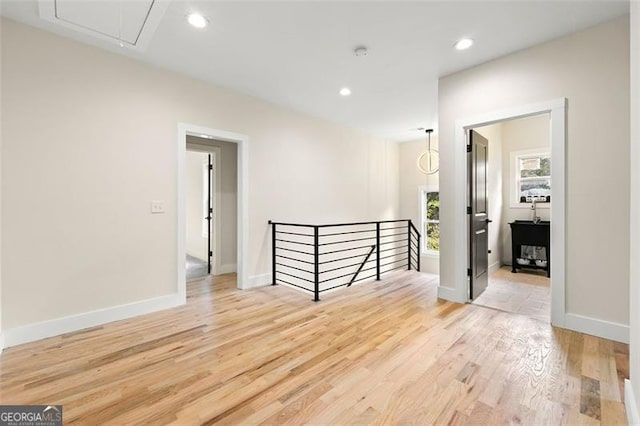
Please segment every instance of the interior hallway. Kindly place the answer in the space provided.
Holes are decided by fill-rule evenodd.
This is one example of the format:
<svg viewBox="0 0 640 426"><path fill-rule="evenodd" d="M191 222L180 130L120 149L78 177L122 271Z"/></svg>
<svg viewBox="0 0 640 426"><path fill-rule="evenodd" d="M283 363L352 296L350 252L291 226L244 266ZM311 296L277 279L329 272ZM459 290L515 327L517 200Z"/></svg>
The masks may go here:
<svg viewBox="0 0 640 426"><path fill-rule="evenodd" d="M487 289L473 302L474 304L528 316L546 323L550 324L551 297L550 280L544 271L524 270L520 269L517 273L511 273L511 266L504 266L490 275Z"/></svg>
<svg viewBox="0 0 640 426"><path fill-rule="evenodd" d="M381 282L367 283L325 295L320 303L312 303L311 296L279 285L244 291L237 290L234 274L192 281L188 286L188 302L184 306L6 349L0 360L0 398L4 404L64 404L65 422L131 424L200 423L255 424L349 423L480 424L622 424L626 422L622 393L622 380L628 376L628 346L560 328L526 317L469 304L463 305L437 299L437 276L407 271L388 274Z"/></svg>

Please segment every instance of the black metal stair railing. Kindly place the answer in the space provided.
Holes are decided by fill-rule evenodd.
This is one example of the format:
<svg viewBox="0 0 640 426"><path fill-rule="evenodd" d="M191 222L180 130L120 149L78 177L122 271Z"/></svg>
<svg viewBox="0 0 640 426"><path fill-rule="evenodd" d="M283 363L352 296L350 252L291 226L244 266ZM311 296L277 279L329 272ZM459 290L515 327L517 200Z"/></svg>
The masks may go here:
<svg viewBox="0 0 640 426"><path fill-rule="evenodd" d="M410 220L392 220L388 221L363 222L321 225L311 225L268 221L272 228L272 285L280 283L293 286L313 293L315 302L320 300L320 293L374 278L379 281L382 274L399 269L420 270L420 249L421 235Z"/></svg>

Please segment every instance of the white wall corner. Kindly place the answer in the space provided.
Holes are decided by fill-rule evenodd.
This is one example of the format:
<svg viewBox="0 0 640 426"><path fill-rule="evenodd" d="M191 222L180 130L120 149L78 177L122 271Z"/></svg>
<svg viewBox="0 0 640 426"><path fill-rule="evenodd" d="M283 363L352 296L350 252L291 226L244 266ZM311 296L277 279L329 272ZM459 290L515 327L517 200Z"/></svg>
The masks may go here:
<svg viewBox="0 0 640 426"><path fill-rule="evenodd" d="M630 330L628 325L598 319L570 313L565 314L564 328L599 337L628 344L629 342Z"/></svg>
<svg viewBox="0 0 640 426"><path fill-rule="evenodd" d="M467 303L466 297L461 295L458 289L454 288L446 287L438 285L438 298L458 303Z"/></svg>
<svg viewBox="0 0 640 426"><path fill-rule="evenodd" d="M0 353L1 355L4 349L5 345L4 333L0 333Z"/></svg>
<svg viewBox="0 0 640 426"><path fill-rule="evenodd" d="M5 330L3 334L4 339L3 346L10 347L38 340L105 324L175 307L185 303L181 295L177 293L136 302L102 309L56 319L17 327Z"/></svg>
<svg viewBox="0 0 640 426"><path fill-rule="evenodd" d="M267 273L265 274L255 275L250 277L249 280L248 286L244 287L244 289L246 289L265 286L270 285L272 284L271 273Z"/></svg>
<svg viewBox="0 0 640 426"><path fill-rule="evenodd" d="M638 413L638 408L636 405L636 400L634 396L633 388L629 379L625 379L624 392L624 400L628 423L630 425L640 425L640 417Z"/></svg>

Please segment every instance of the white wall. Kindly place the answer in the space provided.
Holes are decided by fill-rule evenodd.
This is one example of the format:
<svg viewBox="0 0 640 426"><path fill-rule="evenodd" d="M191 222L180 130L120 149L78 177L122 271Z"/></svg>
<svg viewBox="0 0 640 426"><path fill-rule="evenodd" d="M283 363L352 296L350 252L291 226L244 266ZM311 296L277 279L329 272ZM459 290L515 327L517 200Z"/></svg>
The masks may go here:
<svg viewBox="0 0 640 426"><path fill-rule="evenodd" d="M627 252L629 243L629 143L629 31L628 16L537 46L498 59L440 79L439 84L439 111L441 214L441 242L440 283L445 288L453 288L456 268L465 268L453 261L456 248L453 243L456 212L454 187L456 174L465 172L462 165L455 161L455 150L465 148L454 146L455 121L503 109L566 97L568 101L566 170L567 178L566 237L567 241L566 276L566 310L585 323L605 327L624 328L629 322L629 257ZM593 193L599 194L598 209L594 208Z"/></svg>
<svg viewBox="0 0 640 426"><path fill-rule="evenodd" d="M419 187L424 186L438 186L438 172L427 176L419 170L417 166L417 161L419 157L426 149L426 140L424 137L417 140L399 144L400 184L400 217L411 219L416 227L419 229L423 239L425 238L425 230L421 228L421 211L419 191ZM439 256L428 254L421 254L421 271L435 274L439 274ZM432 135L431 139L432 149L438 149L438 143L437 136Z"/></svg>
<svg viewBox="0 0 640 426"><path fill-rule="evenodd" d="M236 143L201 138L193 136L187 136L187 142L191 148L209 150L213 147L218 149L221 157L217 160L216 169L218 180L215 185L217 193L216 200L218 205L220 225L220 239L216 238L217 249L220 255L219 264L217 268L218 273L227 273L236 271L237 253L237 210L238 200L237 196L238 186L238 147Z"/></svg>
<svg viewBox="0 0 640 426"><path fill-rule="evenodd" d="M630 248L629 252L630 270L630 372L633 393L633 397L626 401L628 414L633 408L636 422L640 421L637 410L640 405L640 224L638 220L640 216L640 83L640 1L631 1L631 38L631 65L630 69L631 75L631 100L630 104L631 112L631 144L630 167L631 172L630 187Z"/></svg>
<svg viewBox="0 0 640 426"><path fill-rule="evenodd" d="M206 261L208 257L207 254L208 247L206 234L203 236L203 219L205 215L203 208L203 197L209 189L205 187L203 179L203 167L208 166L208 154L206 153L191 151L187 151L185 158L185 191L186 207L185 211L186 215L186 250L187 254Z"/></svg>
<svg viewBox="0 0 640 426"><path fill-rule="evenodd" d="M511 203L511 184L512 152L535 149L550 151L550 118L548 114L541 115L508 121L502 124L502 156L503 162L502 166L504 179L502 188L504 201L503 206L502 235L502 260L504 265L511 265L512 261L511 256L511 231L509 223L518 220L530 220L532 216L530 205L519 207L513 207ZM540 202L537 206L537 214L543 220L550 220L550 204Z"/></svg>
<svg viewBox="0 0 640 426"><path fill-rule="evenodd" d="M502 123L495 124L474 129L488 140L488 216L493 222L488 225L489 236L488 247L491 251L488 255L488 263L490 272L497 270L501 264L502 255L503 213L503 152L503 148Z"/></svg>
<svg viewBox="0 0 640 426"><path fill-rule="evenodd" d="M7 20L2 26L3 81L2 230L3 327L7 329L167 295L177 292L177 215L177 133L179 121L249 135L249 249L248 270L256 281L270 280L270 238L269 219L294 222L323 223L397 218L398 214L398 149L396 144L211 85ZM150 200L166 200L167 214L150 215ZM37 253L38 273L25 273L34 269L33 253Z"/></svg>

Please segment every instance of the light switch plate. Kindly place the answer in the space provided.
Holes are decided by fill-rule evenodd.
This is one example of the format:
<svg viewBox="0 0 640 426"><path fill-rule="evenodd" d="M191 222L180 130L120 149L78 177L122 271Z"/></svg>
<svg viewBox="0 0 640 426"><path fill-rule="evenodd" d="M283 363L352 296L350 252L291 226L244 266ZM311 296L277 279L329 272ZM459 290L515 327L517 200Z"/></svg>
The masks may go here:
<svg viewBox="0 0 640 426"><path fill-rule="evenodd" d="M151 213L154 214L158 214L165 213L165 202L162 200L153 200L155 201L151 201Z"/></svg>

